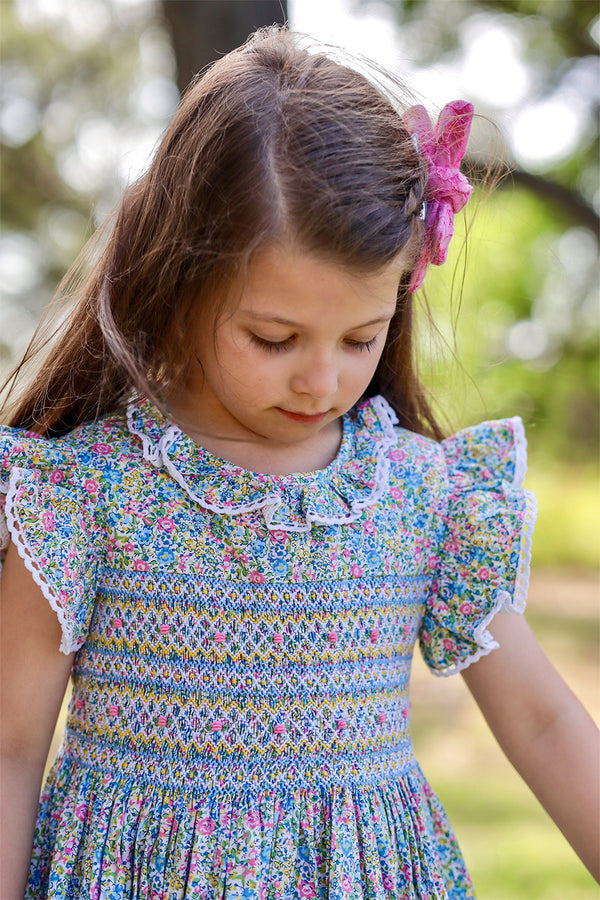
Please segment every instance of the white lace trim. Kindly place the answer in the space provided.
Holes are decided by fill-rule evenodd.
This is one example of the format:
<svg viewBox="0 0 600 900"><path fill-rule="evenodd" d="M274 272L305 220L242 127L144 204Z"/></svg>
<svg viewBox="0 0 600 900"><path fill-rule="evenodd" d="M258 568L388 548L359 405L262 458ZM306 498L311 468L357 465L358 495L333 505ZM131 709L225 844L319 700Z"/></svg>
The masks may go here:
<svg viewBox="0 0 600 900"><path fill-rule="evenodd" d="M80 646L73 637L72 631L64 610L43 572L38 566L13 507L15 496L20 483L20 479L24 470L19 467L13 467L8 483L0 483L0 490L6 493L6 524L2 523L4 530L0 532L2 539L7 535L7 542L3 549L8 546L8 542L11 538L26 567L30 572L35 582L57 616L61 627L62 638L59 650L66 655L76 651Z"/></svg>
<svg viewBox="0 0 600 900"><path fill-rule="evenodd" d="M270 493L258 500L247 503L237 503L233 508L210 502L193 490L177 467L169 458L167 452L170 447L182 434L181 428L174 424L170 425L155 446L147 435L135 427L133 419L137 404L133 403L127 407L127 423L129 431L141 438L143 447L143 458L156 466L163 465L172 477L194 501L209 511L230 516L261 510L267 527L271 526L274 516L284 503L279 494ZM396 442L394 427L398 420L395 414L385 399L379 395L371 399L378 416L385 436L378 442L374 484L371 493L363 500L353 500L347 513L328 517L307 511L305 523L295 524L288 522L275 524L278 530L290 532L309 532L313 524L327 525L351 523L359 517L364 509L376 503L384 493L389 483L389 461L385 455L389 446Z"/></svg>
<svg viewBox="0 0 600 900"><path fill-rule="evenodd" d="M537 515L537 504L535 496L532 492L525 490L525 518L521 538L518 564L513 595L506 591L499 591L493 609L476 628L473 634L473 638L479 647L474 653L445 670L434 670L435 675L445 677L453 675L465 669L500 646L487 629L494 618L499 612L506 612L516 614L524 614L530 579L531 549L533 531Z"/></svg>

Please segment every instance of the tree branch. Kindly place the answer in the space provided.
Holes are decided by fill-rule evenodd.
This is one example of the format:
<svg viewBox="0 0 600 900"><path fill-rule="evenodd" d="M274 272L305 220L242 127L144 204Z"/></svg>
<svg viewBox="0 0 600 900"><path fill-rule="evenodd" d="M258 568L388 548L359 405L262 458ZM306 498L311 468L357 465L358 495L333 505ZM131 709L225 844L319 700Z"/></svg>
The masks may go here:
<svg viewBox="0 0 600 900"><path fill-rule="evenodd" d="M590 229L597 235L600 224L600 218L593 208L578 191L561 184L544 176L500 163L487 165L468 157L465 160L465 168L476 180L489 181L490 175L498 188L508 188L517 185L522 186L538 196L555 204L562 212L566 216L578 224Z"/></svg>

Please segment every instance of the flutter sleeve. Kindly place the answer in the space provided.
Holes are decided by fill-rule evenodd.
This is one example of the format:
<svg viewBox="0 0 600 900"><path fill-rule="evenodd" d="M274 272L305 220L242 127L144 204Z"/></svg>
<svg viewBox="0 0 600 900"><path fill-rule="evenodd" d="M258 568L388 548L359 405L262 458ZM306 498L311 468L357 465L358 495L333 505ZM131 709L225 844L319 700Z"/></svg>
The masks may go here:
<svg viewBox="0 0 600 900"><path fill-rule="evenodd" d="M418 636L425 663L438 675L450 675L463 669L498 646L486 628L498 611L524 612L528 586L532 530L536 515L535 496L523 488L526 465L526 441L521 420L516 418L489 422L462 431L442 443L444 466L441 508L443 534L437 556L437 566Z"/></svg>
<svg viewBox="0 0 600 900"><path fill-rule="evenodd" d="M75 454L64 440L45 439L30 432L9 428L0 428L0 567L3 563L11 539L25 564L58 617L62 631L61 651L67 654L80 649L86 638L94 606L97 562L97 514L98 486L94 478L87 478L80 473Z"/></svg>

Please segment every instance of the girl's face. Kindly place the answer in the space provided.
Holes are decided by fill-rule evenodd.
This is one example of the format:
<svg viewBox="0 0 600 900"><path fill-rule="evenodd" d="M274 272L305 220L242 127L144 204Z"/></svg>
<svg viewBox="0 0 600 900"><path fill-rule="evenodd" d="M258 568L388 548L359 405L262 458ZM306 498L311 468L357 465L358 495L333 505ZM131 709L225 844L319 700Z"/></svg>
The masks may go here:
<svg viewBox="0 0 600 900"><path fill-rule="evenodd" d="M285 446L315 443L339 434L339 418L357 402L371 380L384 347L390 320L395 312L397 289L404 267L402 256L375 274L359 274L337 264L299 250L274 245L250 262L238 302L225 309L216 325L200 314L192 332L196 358L182 392L177 395L175 408L183 420L193 425L194 434L216 440L245 441L257 446L269 442Z"/></svg>

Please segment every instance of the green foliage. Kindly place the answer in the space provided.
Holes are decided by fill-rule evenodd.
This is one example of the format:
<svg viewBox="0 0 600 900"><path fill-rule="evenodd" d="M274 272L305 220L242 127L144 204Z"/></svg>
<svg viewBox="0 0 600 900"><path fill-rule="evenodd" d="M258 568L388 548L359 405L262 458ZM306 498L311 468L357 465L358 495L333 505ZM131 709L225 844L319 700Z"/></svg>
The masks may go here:
<svg viewBox="0 0 600 900"><path fill-rule="evenodd" d="M536 461L528 476L526 484L536 494L539 512L534 535L532 553L532 565L545 568L556 567L598 570L600 563L600 481L597 470L589 467L560 466L547 460L545 466Z"/></svg>
<svg viewBox="0 0 600 900"><path fill-rule="evenodd" d="M426 285L429 304L443 340L433 347L425 343L426 379L443 415L450 413L450 427L508 415L523 416L532 452L541 463L553 457L569 464L595 461L597 454L599 396L598 361L600 334L594 290L595 279L593 237L587 254L583 229L564 233L544 201L522 190L504 190L487 199L478 211L464 245L465 222L459 222L446 266L429 271ZM466 274L463 282L460 274L466 259ZM451 361L452 351L461 364Z"/></svg>

